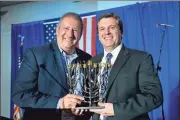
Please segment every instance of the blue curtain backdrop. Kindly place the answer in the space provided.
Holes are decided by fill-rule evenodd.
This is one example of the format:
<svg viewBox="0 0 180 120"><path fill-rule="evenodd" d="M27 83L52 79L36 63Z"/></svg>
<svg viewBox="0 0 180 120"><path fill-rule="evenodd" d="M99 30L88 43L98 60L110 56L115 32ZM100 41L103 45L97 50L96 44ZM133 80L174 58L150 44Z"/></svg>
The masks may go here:
<svg viewBox="0 0 180 120"><path fill-rule="evenodd" d="M45 43L44 38L43 25L43 21L36 21L38 22L34 22L19 24L12 24L11 30L12 28L11 41L11 89L15 80L18 69L19 59L19 57L22 57L20 49L21 37L24 37L23 42L23 54L26 50L26 49L31 47L34 46L40 45ZM11 119L13 115L13 106L12 101L10 101L11 105L11 117L10 115ZM12 89L11 90L12 92Z"/></svg>
<svg viewBox="0 0 180 120"><path fill-rule="evenodd" d="M179 87L180 89L179 82L179 54L179 2L148 2L146 3L139 3L132 5L121 7L100 11L98 11L96 15L97 19L102 14L106 12L114 12L120 16L124 24L124 30L123 43L128 47L146 51L152 54L154 59L154 63L156 64L158 60L160 47L161 43L162 33L162 27L156 27L156 24L161 23L170 24L175 26L167 28L165 35L162 51L160 65L163 68L159 74L163 89L164 99L164 108L165 116L166 120L180 120L180 116L178 115L180 112L180 104ZM151 120L157 120L162 119L161 107L149 113ZM98 39L98 34L97 37L97 43L96 48L98 53L104 52L102 46Z"/></svg>
<svg viewBox="0 0 180 120"><path fill-rule="evenodd" d="M128 47L146 51L152 54L154 59L154 63L156 64L159 56L159 51L161 42L162 34L161 28L157 28L155 24L162 23L171 24L175 27L167 28L165 36L161 58L161 62L160 64L162 68L161 72L159 74L161 81L163 89L164 99L164 104L165 116L166 120L180 120L179 112L180 114L179 83L179 74L178 76L179 68L178 70L179 62L178 64L179 58L179 34L178 36L179 30L179 2L148 2L146 3L139 3L132 5L105 10L96 12L97 19L102 13L107 12L113 12L117 14L122 18L124 25L124 30L123 43ZM44 27L43 22L53 21L53 19L51 20L35 22L20 24L16 24L12 25L12 67L11 72L12 84L14 82L18 68L18 60L20 48L20 38L18 35L24 36L23 52L30 47L48 43L46 42L44 36ZM161 119L161 107L149 113L151 120L156 120ZM98 36L96 36L96 49L97 54L103 52L103 48L98 39ZM11 119L12 117L12 112L13 108L11 108ZM59 18L54 19L54 20L58 20Z"/></svg>

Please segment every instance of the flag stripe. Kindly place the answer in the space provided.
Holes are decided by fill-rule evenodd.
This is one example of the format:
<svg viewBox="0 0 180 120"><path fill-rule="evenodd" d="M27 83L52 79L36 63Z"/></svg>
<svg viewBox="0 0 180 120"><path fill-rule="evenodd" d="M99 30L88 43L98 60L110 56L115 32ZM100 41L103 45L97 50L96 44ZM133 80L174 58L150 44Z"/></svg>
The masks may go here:
<svg viewBox="0 0 180 120"><path fill-rule="evenodd" d="M92 39L91 50L91 55L94 56L96 55L96 18L94 15L92 18L92 30L91 34L92 32L91 36L92 34L92 38L91 41Z"/></svg>
<svg viewBox="0 0 180 120"><path fill-rule="evenodd" d="M83 50L83 36L82 34L80 41L79 39L78 47L79 49Z"/></svg>
<svg viewBox="0 0 180 120"><path fill-rule="evenodd" d="M85 16L87 17L82 17L83 21L84 28L83 29L83 33L81 38L77 46L77 47L86 52L92 55L93 56L97 55L96 54L96 16Z"/></svg>
<svg viewBox="0 0 180 120"><path fill-rule="evenodd" d="M86 37L86 52L90 54L91 54L91 50L92 44L91 45L92 41L92 18L88 17L87 20L87 26L86 31L87 29L86 34L87 32Z"/></svg>
<svg viewBox="0 0 180 120"><path fill-rule="evenodd" d="M83 30L82 35L79 41L78 46L79 49L83 50L84 48L83 49L84 43L84 39L83 41L84 37L84 30L85 28L83 28ZM83 19L83 27L84 27L84 17Z"/></svg>
<svg viewBox="0 0 180 120"><path fill-rule="evenodd" d="M87 18L84 18L83 21L84 28L83 31L83 49L86 53L86 39L87 35L86 37L87 33Z"/></svg>

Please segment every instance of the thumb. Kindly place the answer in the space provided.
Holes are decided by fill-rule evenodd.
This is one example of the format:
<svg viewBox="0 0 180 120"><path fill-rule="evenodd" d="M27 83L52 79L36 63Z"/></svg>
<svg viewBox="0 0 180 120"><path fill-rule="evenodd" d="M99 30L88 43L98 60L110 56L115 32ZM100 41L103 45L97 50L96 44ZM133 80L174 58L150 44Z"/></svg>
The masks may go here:
<svg viewBox="0 0 180 120"><path fill-rule="evenodd" d="M101 106L105 106L105 104L101 102L99 102L98 105Z"/></svg>

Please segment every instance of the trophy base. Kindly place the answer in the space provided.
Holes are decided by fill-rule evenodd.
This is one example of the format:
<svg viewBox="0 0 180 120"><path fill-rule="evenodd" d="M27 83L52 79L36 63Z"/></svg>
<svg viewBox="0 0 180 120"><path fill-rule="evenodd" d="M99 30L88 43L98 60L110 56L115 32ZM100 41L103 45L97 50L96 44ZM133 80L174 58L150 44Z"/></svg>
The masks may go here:
<svg viewBox="0 0 180 120"><path fill-rule="evenodd" d="M87 110L92 109L104 109L106 107L102 106L101 107L99 106L91 106L87 107L76 107L75 109Z"/></svg>

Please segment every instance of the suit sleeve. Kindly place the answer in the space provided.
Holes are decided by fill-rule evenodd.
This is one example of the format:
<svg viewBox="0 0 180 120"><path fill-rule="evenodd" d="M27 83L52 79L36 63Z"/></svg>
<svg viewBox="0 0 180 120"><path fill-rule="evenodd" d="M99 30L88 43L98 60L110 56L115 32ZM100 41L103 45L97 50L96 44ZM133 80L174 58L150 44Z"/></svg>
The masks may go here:
<svg viewBox="0 0 180 120"><path fill-rule="evenodd" d="M14 86L12 94L12 100L14 103L15 104L22 108L56 108L58 103L59 98L49 95L38 92L38 72L39 70L36 58L32 50L30 49L29 49L24 56L23 63L22 61L21 67L18 72L16 80Z"/></svg>
<svg viewBox="0 0 180 120"><path fill-rule="evenodd" d="M118 120L118 118L131 119L136 117L145 113L147 113L160 106L163 102L163 98L162 89L158 75L153 63L152 56L148 54L148 55L146 54L143 61L140 65L138 73L138 77L140 92L133 97L124 102L121 102L113 103L114 113L115 111L115 116Z"/></svg>

